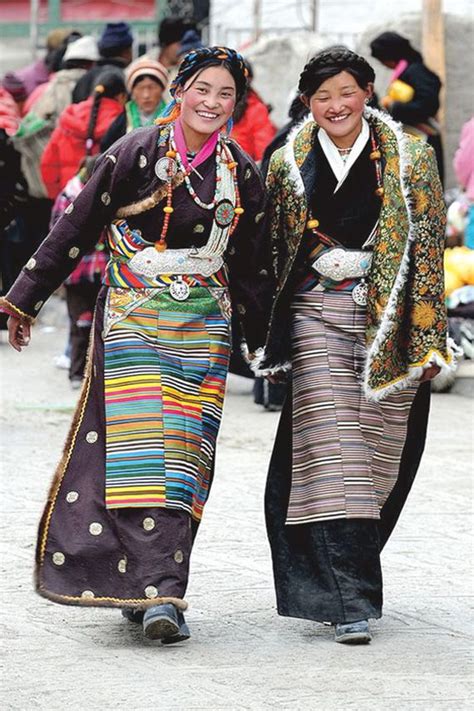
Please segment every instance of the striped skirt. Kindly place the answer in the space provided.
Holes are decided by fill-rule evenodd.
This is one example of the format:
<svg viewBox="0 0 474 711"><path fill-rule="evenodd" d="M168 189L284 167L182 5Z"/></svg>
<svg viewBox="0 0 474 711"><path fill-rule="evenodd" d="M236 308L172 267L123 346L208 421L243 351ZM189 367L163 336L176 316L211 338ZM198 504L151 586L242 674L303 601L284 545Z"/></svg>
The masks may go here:
<svg viewBox="0 0 474 711"><path fill-rule="evenodd" d="M392 394L380 402L368 402L361 387L366 354L365 334L367 309L354 303L350 292L316 289L296 295L292 306L293 392L293 454L292 479L286 524L299 524L345 518L380 519L380 511L396 481L406 434L408 416L416 391L416 385Z"/></svg>
<svg viewBox="0 0 474 711"><path fill-rule="evenodd" d="M106 308L104 327L106 450L106 481L105 500L107 508L156 507L184 510L196 520L200 520L209 489L216 440L220 424L230 352L230 312L227 288L191 286L188 299L179 303L171 297L167 287L152 289L132 289L110 288Z"/></svg>

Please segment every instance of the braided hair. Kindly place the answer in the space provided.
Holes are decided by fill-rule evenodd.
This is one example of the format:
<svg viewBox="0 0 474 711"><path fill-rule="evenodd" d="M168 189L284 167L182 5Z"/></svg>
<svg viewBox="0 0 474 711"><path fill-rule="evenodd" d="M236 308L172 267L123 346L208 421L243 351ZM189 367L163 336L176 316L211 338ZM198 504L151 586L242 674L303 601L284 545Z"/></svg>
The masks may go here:
<svg viewBox="0 0 474 711"><path fill-rule="evenodd" d="M236 103L240 100L247 90L249 71L241 54L232 49L214 46L216 47L205 47L196 49L186 54L182 62L178 73L169 90L173 98L166 108L161 117L155 121L159 125L169 123L177 119L180 114L180 107L175 98L177 89L185 86L191 78L196 78L204 70L212 66L221 66L228 70L235 82L236 88ZM232 119L228 119L227 132L229 133L232 126Z"/></svg>
<svg viewBox="0 0 474 711"><path fill-rule="evenodd" d="M87 132L86 145L86 156L90 156L94 145L94 133L102 98L114 98L123 93L127 93L124 79L122 73L117 69L108 69L101 73L96 80L96 84L92 93L93 100Z"/></svg>
<svg viewBox="0 0 474 711"><path fill-rule="evenodd" d="M345 71L353 76L360 88L366 89L369 83L375 82L375 72L369 63L361 56L343 46L336 45L328 48L315 55L305 66L300 76L298 89L301 95L310 98L326 80Z"/></svg>

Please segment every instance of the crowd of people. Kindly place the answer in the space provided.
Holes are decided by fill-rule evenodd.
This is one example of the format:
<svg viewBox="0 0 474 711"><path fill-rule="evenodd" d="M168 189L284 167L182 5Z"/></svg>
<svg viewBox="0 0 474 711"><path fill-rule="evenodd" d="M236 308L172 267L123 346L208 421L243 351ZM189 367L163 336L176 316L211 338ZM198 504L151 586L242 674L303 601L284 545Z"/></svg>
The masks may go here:
<svg viewBox="0 0 474 711"><path fill-rule="evenodd" d="M46 58L24 71L6 75L2 91L2 138L9 164L2 166L3 300L11 345L20 352L30 341L31 326L50 294L64 283L70 322L70 379L82 387L77 410L40 527L37 552L37 590L59 603L120 607L128 620L143 625L144 635L169 645L190 638L185 616L190 556L214 474L215 450L232 350L241 352L257 378L256 398L268 406L284 407L270 465L265 504L279 614L333 624L338 643L368 643L371 638L368 619L382 616L381 550L392 532L414 479L424 447L432 379L452 373L459 352L448 337L443 281L445 223L440 134L436 121L440 83L406 39L388 31L373 40L372 55L393 70L388 92L376 105L374 68L367 60L341 45L320 52L303 67L287 125L277 132L268 107L252 86L251 65L234 49L204 46L194 25L170 17L159 28L159 53L132 60L133 33L125 23L107 24L100 38L50 35Z"/></svg>

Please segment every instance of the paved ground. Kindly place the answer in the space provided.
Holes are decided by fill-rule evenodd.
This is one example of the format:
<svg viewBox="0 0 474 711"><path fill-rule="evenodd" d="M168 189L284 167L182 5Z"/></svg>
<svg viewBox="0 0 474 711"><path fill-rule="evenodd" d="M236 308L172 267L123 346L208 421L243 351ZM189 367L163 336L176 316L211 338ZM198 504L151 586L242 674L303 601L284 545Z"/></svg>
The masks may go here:
<svg viewBox="0 0 474 711"><path fill-rule="evenodd" d="M65 341L64 330L50 332L43 324L34 329L32 345L19 356L4 344L0 344L2 406L1 411L2 479L1 506L2 628L3 660L1 702L2 709L69 711L141 711L147 709L162 711L265 709L451 710L472 708L472 628L469 612L474 593L469 579L471 518L470 513L472 458L472 401L457 394L434 396L428 449L408 506L384 555L385 617L374 625L374 640L368 648L346 648L333 642L331 630L315 623L280 618L276 615L268 545L265 537L262 504L265 473L278 416L264 411L252 404L246 383L231 381L219 450L216 480L195 550L188 598L191 606L188 617L194 636L189 643L171 649L143 640L138 630L124 622L117 611L61 607L34 595L31 578L36 528L54 466L59 458L75 397L68 389L65 373L52 367L52 359Z"/></svg>

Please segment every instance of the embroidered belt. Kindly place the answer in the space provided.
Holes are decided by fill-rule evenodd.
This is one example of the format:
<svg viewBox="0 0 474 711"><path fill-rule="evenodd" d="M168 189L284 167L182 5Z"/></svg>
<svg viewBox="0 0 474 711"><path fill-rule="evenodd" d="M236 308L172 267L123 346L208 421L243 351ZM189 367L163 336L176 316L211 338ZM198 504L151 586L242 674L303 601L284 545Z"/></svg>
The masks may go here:
<svg viewBox="0 0 474 711"><path fill-rule="evenodd" d="M312 268L322 276L330 279L335 282L366 277L370 269L372 258L372 253L360 250L348 250L337 247L327 250L312 263Z"/></svg>
<svg viewBox="0 0 474 711"><path fill-rule="evenodd" d="M139 275L154 279L161 274L175 275L194 274L208 277L220 270L223 265L224 261L222 256L201 256L197 249L167 249L160 253L153 247L147 247L138 252L129 260L128 265L131 271Z"/></svg>

